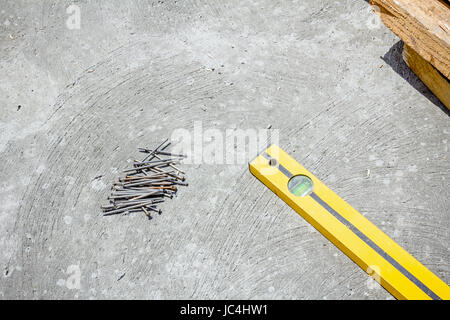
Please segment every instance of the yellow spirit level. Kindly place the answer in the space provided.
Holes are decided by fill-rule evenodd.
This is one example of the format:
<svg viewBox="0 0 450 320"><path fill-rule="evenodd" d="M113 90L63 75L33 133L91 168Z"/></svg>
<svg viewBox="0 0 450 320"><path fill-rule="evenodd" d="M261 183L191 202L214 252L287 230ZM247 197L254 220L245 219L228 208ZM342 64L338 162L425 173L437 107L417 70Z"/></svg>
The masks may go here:
<svg viewBox="0 0 450 320"><path fill-rule="evenodd" d="M254 159L249 165L251 173L255 176L326 237L393 295L396 299L450 299L450 287L441 280L389 237L325 185L317 178L276 145L271 145Z"/></svg>

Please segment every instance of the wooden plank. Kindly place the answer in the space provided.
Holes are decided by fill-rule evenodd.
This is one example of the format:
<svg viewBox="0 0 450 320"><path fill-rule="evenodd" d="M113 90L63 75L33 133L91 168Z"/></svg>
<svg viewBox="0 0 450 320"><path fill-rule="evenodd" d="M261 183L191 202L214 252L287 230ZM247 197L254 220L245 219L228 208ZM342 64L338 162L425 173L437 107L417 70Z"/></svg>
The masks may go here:
<svg viewBox="0 0 450 320"><path fill-rule="evenodd" d="M450 84L448 80L428 62L424 59L416 52L405 43L403 51L403 59L411 69L422 81L435 95L450 111Z"/></svg>
<svg viewBox="0 0 450 320"><path fill-rule="evenodd" d="M450 78L450 7L444 1L432 0L370 0L371 4L378 7L378 11L384 24L402 39L405 43L422 57L426 61L432 65L444 75L447 79Z"/></svg>

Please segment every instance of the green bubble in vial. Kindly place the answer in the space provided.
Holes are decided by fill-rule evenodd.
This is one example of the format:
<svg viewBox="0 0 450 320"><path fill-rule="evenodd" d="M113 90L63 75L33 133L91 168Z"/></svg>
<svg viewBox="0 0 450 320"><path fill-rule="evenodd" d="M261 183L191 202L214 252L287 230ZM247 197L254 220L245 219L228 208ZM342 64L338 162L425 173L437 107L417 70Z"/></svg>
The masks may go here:
<svg viewBox="0 0 450 320"><path fill-rule="evenodd" d="M289 180L288 184L288 188L291 193L297 196L302 197L309 195L312 192L313 188L313 184L312 180L308 177L304 175L296 175Z"/></svg>

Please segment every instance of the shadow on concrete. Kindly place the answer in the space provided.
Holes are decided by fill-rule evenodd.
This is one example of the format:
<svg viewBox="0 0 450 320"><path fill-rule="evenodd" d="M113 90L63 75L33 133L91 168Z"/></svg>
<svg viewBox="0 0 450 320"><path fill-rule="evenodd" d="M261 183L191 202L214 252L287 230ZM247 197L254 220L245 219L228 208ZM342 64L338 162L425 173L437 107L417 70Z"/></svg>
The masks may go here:
<svg viewBox="0 0 450 320"><path fill-rule="evenodd" d="M413 72L407 65L402 56L403 46L403 41L399 41L391 47L389 51L385 55L380 58L387 64L413 87L439 108L450 117L450 112L440 101L424 84Z"/></svg>

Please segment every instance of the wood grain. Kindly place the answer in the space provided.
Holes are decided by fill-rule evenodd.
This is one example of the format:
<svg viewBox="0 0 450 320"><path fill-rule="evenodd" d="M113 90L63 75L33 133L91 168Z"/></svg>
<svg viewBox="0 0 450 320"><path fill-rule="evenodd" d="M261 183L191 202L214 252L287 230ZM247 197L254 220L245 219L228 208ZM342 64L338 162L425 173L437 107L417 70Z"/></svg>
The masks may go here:
<svg viewBox="0 0 450 320"><path fill-rule="evenodd" d="M410 47L405 43L403 51L403 59L411 69L448 109L450 110L450 85L448 80L438 71L429 63Z"/></svg>
<svg viewBox="0 0 450 320"><path fill-rule="evenodd" d="M448 79L450 76L450 29L449 25L450 17L450 10L448 5L441 1L405 0L371 0L370 2L373 6L377 6L379 10L375 10L379 13L384 24L403 40L406 44L421 56L424 60L432 65L444 75Z"/></svg>

